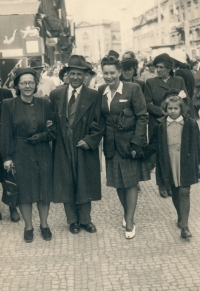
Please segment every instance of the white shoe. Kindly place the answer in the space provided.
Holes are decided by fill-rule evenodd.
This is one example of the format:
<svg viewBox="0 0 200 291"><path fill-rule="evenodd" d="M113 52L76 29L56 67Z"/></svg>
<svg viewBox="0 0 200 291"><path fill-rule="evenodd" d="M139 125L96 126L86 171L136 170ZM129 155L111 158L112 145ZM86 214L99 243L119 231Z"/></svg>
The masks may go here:
<svg viewBox="0 0 200 291"><path fill-rule="evenodd" d="M123 216L123 224L122 222L123 227L126 227L126 222Z"/></svg>
<svg viewBox="0 0 200 291"><path fill-rule="evenodd" d="M136 228L134 224L133 226L133 230L131 231L125 231L125 237L126 239L130 239L134 238L136 233Z"/></svg>

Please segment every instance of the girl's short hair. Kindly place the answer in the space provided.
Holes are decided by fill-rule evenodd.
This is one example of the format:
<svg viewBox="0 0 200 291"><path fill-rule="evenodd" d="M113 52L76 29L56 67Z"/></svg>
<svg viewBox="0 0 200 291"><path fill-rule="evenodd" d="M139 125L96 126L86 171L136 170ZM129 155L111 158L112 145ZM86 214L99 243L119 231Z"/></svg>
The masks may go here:
<svg viewBox="0 0 200 291"><path fill-rule="evenodd" d="M102 59L101 64L101 68L103 71L103 67L106 65L113 65L115 66L117 70L121 70L121 66L120 61L116 58L112 56L106 56Z"/></svg>
<svg viewBox="0 0 200 291"><path fill-rule="evenodd" d="M183 100L184 99L176 95L171 95L173 96L170 96L163 101L161 105L162 110L165 112L167 112L167 109L169 102L178 102L181 110L181 114L185 114L187 111L187 107L184 102Z"/></svg>

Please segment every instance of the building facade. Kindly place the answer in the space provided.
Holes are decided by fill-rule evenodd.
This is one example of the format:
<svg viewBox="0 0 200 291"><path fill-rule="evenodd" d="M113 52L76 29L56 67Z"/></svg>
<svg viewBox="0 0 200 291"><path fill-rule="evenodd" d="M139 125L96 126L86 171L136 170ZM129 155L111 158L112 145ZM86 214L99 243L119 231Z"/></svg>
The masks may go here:
<svg viewBox="0 0 200 291"><path fill-rule="evenodd" d="M133 19L133 50L136 52L141 52L149 54L153 57L158 54L164 52L168 52L173 49L177 48L181 48L187 52L192 59L194 59L200 55L200 0L160 0L159 2L160 6L156 5L138 17Z"/></svg>
<svg viewBox="0 0 200 291"><path fill-rule="evenodd" d="M76 47L73 52L84 56L87 60L94 63L98 63L109 51L111 49L117 51L120 55L121 51L121 42L120 27L120 23L118 22L103 21L102 23L92 24L86 22L82 22L75 26L76 40Z"/></svg>

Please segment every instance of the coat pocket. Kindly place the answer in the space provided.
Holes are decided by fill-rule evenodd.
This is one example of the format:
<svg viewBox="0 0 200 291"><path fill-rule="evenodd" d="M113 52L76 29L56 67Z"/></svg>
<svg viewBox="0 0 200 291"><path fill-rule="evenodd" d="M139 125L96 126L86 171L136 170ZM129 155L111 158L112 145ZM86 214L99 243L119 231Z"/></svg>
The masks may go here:
<svg viewBox="0 0 200 291"><path fill-rule="evenodd" d="M117 126L119 130L128 131L133 130L135 127L135 116L133 110L131 108L127 108L123 110L122 110L119 115L118 121L118 125Z"/></svg>

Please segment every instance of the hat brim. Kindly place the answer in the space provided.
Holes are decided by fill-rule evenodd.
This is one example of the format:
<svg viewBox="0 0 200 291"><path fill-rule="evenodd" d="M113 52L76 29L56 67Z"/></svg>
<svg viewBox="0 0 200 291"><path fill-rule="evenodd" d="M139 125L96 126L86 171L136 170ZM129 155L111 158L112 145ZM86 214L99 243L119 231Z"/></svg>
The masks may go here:
<svg viewBox="0 0 200 291"><path fill-rule="evenodd" d="M35 67L30 67L35 70L44 68L46 66L39 66Z"/></svg>
<svg viewBox="0 0 200 291"><path fill-rule="evenodd" d="M78 69L86 71L88 70L88 67L74 66L70 66L66 67L67 71L71 70L69 69Z"/></svg>

